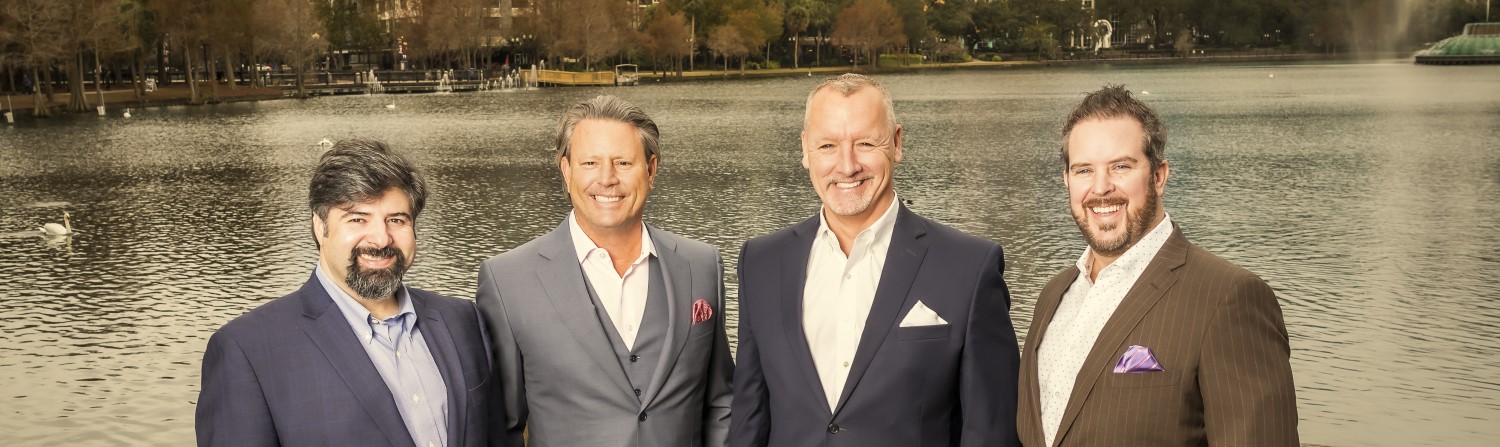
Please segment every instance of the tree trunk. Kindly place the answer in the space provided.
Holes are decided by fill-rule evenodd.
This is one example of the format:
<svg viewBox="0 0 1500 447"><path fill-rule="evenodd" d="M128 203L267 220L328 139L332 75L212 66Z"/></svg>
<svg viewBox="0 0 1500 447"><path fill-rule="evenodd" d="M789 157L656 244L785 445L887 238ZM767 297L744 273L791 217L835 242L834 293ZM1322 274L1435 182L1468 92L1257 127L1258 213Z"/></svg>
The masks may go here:
<svg viewBox="0 0 1500 447"><path fill-rule="evenodd" d="M800 32L794 34L794 52L793 56L794 65L794 69L800 68L799 62L800 52Z"/></svg>
<svg viewBox="0 0 1500 447"><path fill-rule="evenodd" d="M237 89L237 82L234 69L234 61L235 53L229 45L224 45L224 68L230 90L232 91Z"/></svg>
<svg viewBox="0 0 1500 447"><path fill-rule="evenodd" d="M821 66L821 51L823 40L823 33L821 29L818 32L818 37L815 43L815 66Z"/></svg>
<svg viewBox="0 0 1500 447"><path fill-rule="evenodd" d="M183 47L184 51L182 51L185 71L185 82L188 84L190 92L189 102L192 104L200 104L201 100L198 89L198 85L196 81L196 74L194 71L191 57L192 52L188 44L184 42Z"/></svg>
<svg viewBox="0 0 1500 447"><path fill-rule="evenodd" d="M144 95L144 88L142 76L144 66L140 49L136 49L131 52L132 74L132 86L135 93L134 97L138 102Z"/></svg>
<svg viewBox="0 0 1500 447"><path fill-rule="evenodd" d="M294 75L296 79L296 84L299 98L306 98L307 96L305 87L304 76L305 69L303 64L294 64Z"/></svg>
<svg viewBox="0 0 1500 447"><path fill-rule="evenodd" d="M95 83L96 91L100 107L106 105L102 84L102 64L101 66L97 48L94 52L95 72Z"/></svg>
<svg viewBox="0 0 1500 447"><path fill-rule="evenodd" d="M43 92L43 88L40 88L41 80L41 70L34 66L32 68L32 78L37 80L38 88L33 88L33 116L38 117L51 117L50 106L50 98L44 98Z"/></svg>
<svg viewBox="0 0 1500 447"><path fill-rule="evenodd" d="M38 82L39 90L45 90L45 94L46 102L50 104L51 102L55 101L55 94L54 71L55 61L49 60L44 64L49 67L41 72L45 79L38 78Z"/></svg>
<svg viewBox="0 0 1500 447"><path fill-rule="evenodd" d="M82 60L83 56L81 51L75 51L68 60L66 67L68 79L69 102L67 108L68 111L75 112L82 112L89 109L89 104L84 87L83 61Z"/></svg>

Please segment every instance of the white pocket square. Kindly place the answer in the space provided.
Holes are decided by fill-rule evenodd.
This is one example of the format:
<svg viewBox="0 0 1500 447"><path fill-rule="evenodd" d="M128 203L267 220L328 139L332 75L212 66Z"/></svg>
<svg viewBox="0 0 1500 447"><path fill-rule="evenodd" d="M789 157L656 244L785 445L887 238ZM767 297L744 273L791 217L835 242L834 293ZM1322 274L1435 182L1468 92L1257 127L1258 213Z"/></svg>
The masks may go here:
<svg viewBox="0 0 1500 447"><path fill-rule="evenodd" d="M908 312L899 325L899 327L914 327L944 325L949 323L919 300L915 306Z"/></svg>

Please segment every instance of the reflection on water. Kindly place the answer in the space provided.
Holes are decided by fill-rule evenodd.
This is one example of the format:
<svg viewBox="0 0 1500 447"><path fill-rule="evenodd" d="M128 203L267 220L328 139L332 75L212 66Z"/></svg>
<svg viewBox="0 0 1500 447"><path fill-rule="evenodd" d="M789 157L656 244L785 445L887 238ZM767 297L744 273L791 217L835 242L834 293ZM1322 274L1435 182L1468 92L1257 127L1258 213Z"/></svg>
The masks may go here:
<svg viewBox="0 0 1500 447"><path fill-rule="evenodd" d="M802 101L815 79L791 78L604 89L555 89L525 92L402 97L400 109L386 110L386 97L356 96L203 107L138 110L132 120L77 115L0 129L0 382L5 411L0 430L24 445L190 444L201 352L212 329L307 280L314 258L305 202L307 177L321 150L317 141L357 136L387 140L427 170L434 194L419 224L419 259L410 276L412 285L456 296L472 296L478 262L552 229L568 210L547 148L556 117L569 103L603 92L622 95L654 114L663 131L664 163L648 217L660 226L718 245L728 264L730 297L735 296L734 267L740 242L806 218L818 205L797 160ZM1006 245L1016 327L1024 335L1040 285L1077 256L1082 243L1068 219L1056 150L1061 117L1083 93L1113 81L1141 91L1168 119L1173 174L1164 201L1193 241L1260 274L1279 291L1291 336L1304 441L1334 445L1480 445L1500 437L1500 379L1500 300L1484 273L1500 272L1500 155L1495 150L1500 132L1500 67L1419 67L1396 63L1349 65L1302 64L946 72L886 76L909 139L896 184L915 211ZM72 212L75 236L44 239L36 227L60 220L63 209Z"/></svg>

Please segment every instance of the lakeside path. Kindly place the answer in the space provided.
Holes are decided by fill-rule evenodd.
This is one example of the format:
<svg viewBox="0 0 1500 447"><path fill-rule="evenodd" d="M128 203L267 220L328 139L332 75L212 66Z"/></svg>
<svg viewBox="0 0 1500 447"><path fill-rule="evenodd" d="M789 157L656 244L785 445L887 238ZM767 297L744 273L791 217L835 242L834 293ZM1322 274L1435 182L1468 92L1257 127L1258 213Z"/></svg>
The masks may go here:
<svg viewBox="0 0 1500 447"><path fill-rule="evenodd" d="M933 63L899 66L885 66L873 71L869 65L737 70L712 69L685 71L679 76L656 72L641 73L642 84L669 82L691 82L763 77L830 76L847 72L880 73L901 73L926 70L1046 68L1109 64L1187 64L1210 63L1310 61L1322 60L1335 61L1350 60L1355 56L1346 54L1295 53L1261 54L1251 53L1229 53L1231 54L1185 57L1136 57L1069 59L1042 61L1006 61L1002 62L974 61L958 63ZM120 114L127 108L151 107L190 104L188 87L180 82L146 94L138 99L126 83L118 84L116 89L104 92L108 114ZM239 86L233 89L221 83L218 103L271 100L293 98L284 94L280 88ZM33 105L33 95L11 95L8 103L0 103L0 111L14 110L16 118L30 116ZM50 105L54 114L70 113L65 110L70 94L62 91L55 93ZM200 84L200 97L208 104L214 103L210 84ZM96 93L91 90L87 93L91 107L98 104ZM96 113L91 110L83 113Z"/></svg>

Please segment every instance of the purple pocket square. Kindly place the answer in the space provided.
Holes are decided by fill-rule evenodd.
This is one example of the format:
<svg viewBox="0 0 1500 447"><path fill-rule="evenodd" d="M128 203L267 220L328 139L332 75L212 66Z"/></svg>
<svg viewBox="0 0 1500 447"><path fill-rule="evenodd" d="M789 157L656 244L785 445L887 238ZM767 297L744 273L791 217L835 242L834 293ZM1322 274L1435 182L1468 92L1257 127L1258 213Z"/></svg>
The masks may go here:
<svg viewBox="0 0 1500 447"><path fill-rule="evenodd" d="M1117 363L1114 369L1113 373L1136 373L1164 371L1160 364L1151 352L1149 348L1138 345L1130 345Z"/></svg>

